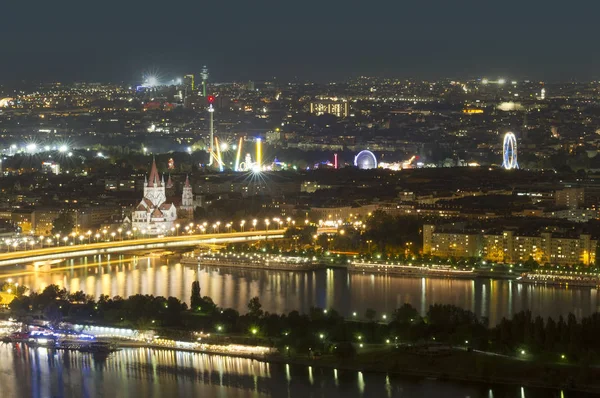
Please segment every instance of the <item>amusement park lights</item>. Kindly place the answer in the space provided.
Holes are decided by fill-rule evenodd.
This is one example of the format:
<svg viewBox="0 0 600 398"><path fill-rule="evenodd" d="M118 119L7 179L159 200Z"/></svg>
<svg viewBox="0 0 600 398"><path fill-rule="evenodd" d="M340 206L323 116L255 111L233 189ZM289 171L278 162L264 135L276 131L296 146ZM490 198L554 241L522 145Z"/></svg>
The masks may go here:
<svg viewBox="0 0 600 398"><path fill-rule="evenodd" d="M234 169L235 172L239 171L239 167L241 154L242 151L243 137L240 137L238 146L237 151Z"/></svg>
<svg viewBox="0 0 600 398"><path fill-rule="evenodd" d="M517 160L517 144L516 137L513 132L509 132L505 134L503 144L503 162L502 167L507 170L515 169L519 168Z"/></svg>
<svg viewBox="0 0 600 398"><path fill-rule="evenodd" d="M256 164L260 167L262 164L262 142L261 138L257 138L256 141Z"/></svg>
<svg viewBox="0 0 600 398"><path fill-rule="evenodd" d="M375 155L371 151L367 150L363 150L357 154L354 160L354 165L360 169L370 169L377 168L377 161Z"/></svg>

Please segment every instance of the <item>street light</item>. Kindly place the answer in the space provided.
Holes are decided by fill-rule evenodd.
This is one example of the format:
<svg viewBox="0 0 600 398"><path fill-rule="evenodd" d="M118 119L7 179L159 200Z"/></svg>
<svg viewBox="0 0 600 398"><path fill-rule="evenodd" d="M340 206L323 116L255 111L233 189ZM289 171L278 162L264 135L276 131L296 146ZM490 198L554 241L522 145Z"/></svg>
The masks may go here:
<svg viewBox="0 0 600 398"><path fill-rule="evenodd" d="M243 219L240 223L240 227L242 232L244 232L244 226L246 221L244 220Z"/></svg>
<svg viewBox="0 0 600 398"><path fill-rule="evenodd" d="M118 228L117 230L119 234L119 240L122 241L122 230L123 232L122 228Z"/></svg>
<svg viewBox="0 0 600 398"><path fill-rule="evenodd" d="M178 237L178 231L180 227L180 225L178 222L175 227L176 229L176 234Z"/></svg>
<svg viewBox="0 0 600 398"><path fill-rule="evenodd" d="M255 218L252 222L253 228L255 229L257 224L257 220Z"/></svg>

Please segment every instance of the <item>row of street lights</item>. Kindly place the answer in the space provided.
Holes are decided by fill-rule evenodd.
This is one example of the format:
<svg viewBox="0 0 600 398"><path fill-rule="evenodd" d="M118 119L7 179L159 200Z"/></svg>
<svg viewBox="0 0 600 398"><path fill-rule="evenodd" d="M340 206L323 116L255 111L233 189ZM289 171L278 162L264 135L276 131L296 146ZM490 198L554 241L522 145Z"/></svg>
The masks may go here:
<svg viewBox="0 0 600 398"><path fill-rule="evenodd" d="M22 240L16 239L6 239L1 242L6 245L8 251L17 251L22 244L24 244L24 250L33 249L36 245L42 248L46 245L63 246L88 243L91 244L92 239L96 242L105 241L105 242L118 240L121 241L125 239L147 238L149 233L146 229L139 229L135 227L130 230L126 230L119 228L114 231L106 229L98 230L95 234L90 230L84 233L73 232L69 234L65 235L58 233L51 236L30 237L23 238ZM232 233L234 226L234 222L223 223L219 220L210 225L206 222L196 224L192 222L183 226L184 234L203 233L221 233L221 226L223 226L227 232ZM265 218L263 222L266 233L272 224L279 228L295 226L297 222L289 217L285 219L275 217L271 219ZM251 221L241 220L239 223L240 231L245 232L246 223L251 224L255 231L259 223L258 218ZM168 234L169 232L174 236L179 236L182 225L178 223L169 230L162 229L163 234ZM309 225L309 220L305 220L305 225Z"/></svg>

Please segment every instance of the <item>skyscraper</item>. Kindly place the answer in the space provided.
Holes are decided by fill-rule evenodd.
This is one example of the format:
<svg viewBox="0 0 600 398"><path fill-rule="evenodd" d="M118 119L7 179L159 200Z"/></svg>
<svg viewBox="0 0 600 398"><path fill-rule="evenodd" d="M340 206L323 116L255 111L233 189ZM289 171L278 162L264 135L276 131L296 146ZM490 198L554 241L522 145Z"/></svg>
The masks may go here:
<svg viewBox="0 0 600 398"><path fill-rule="evenodd" d="M207 82L209 75L208 68L205 66L204 65L201 72L202 84L202 93L203 97L206 97L206 88Z"/></svg>

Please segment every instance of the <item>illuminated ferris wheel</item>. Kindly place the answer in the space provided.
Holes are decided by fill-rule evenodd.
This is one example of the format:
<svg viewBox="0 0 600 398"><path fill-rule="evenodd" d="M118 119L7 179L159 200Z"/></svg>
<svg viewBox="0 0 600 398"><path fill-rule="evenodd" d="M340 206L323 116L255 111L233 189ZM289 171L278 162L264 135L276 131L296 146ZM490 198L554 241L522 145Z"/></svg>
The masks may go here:
<svg viewBox="0 0 600 398"><path fill-rule="evenodd" d="M502 167L508 170L515 169L519 168L517 160L517 144L516 137L513 132L509 132L505 134L503 144L503 162Z"/></svg>

